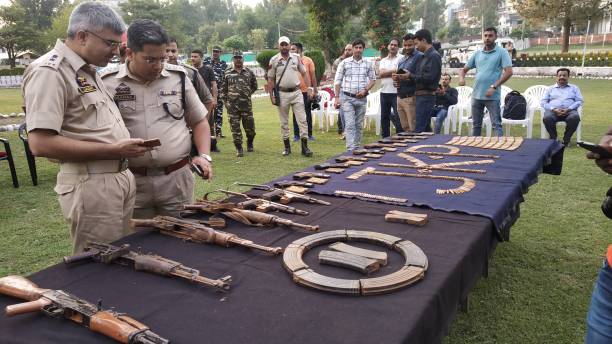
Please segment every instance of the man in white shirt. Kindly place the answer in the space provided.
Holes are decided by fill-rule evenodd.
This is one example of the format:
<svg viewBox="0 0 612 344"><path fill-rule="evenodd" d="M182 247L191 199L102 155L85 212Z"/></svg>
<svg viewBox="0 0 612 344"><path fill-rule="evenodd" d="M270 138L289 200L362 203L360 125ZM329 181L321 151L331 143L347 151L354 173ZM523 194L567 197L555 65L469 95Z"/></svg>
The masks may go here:
<svg viewBox="0 0 612 344"><path fill-rule="evenodd" d="M403 131L399 118L397 110L397 88L393 85L392 74L397 71L398 63L402 56L401 54L398 54L399 46L399 40L393 37L388 44L388 55L380 61L379 68L379 77L381 80L380 101L381 109L381 134L383 138L390 136L390 119L396 129L396 134ZM393 114L391 114L391 110L393 110Z"/></svg>

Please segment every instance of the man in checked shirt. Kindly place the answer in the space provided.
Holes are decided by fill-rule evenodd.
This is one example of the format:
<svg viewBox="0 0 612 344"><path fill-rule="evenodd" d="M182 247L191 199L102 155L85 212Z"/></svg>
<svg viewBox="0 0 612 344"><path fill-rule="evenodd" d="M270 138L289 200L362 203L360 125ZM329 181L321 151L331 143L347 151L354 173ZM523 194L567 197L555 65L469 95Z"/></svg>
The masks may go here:
<svg viewBox="0 0 612 344"><path fill-rule="evenodd" d="M353 56L345 59L339 64L334 81L335 93L341 97L335 97L334 104L336 108L342 107L344 113L345 121L346 146L347 150L356 150L361 144L362 130L367 102L367 96L370 89L374 86L376 79L374 68L371 62L367 61L362 58L363 52L365 48L364 40L358 39L352 43L353 47Z"/></svg>

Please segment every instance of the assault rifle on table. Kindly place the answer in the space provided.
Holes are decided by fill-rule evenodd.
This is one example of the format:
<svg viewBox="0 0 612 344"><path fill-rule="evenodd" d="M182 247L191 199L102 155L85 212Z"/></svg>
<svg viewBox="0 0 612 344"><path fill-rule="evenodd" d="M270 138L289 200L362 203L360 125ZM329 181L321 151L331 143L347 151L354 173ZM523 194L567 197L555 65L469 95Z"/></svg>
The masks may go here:
<svg viewBox="0 0 612 344"><path fill-rule="evenodd" d="M178 262L157 255L149 254L143 254L130 250L130 244L125 244L119 247L108 244L92 242L87 245L85 252L71 256L64 257L63 261L66 265L89 259L106 264L115 263L123 265L131 265L136 271L145 271L165 276L171 276L195 282L201 285L214 287L222 291L229 290L231 280L231 276L226 276L220 279L212 279L201 276L198 270L188 267Z"/></svg>
<svg viewBox="0 0 612 344"><path fill-rule="evenodd" d="M262 195L263 198L268 199L275 201L277 200L283 204L287 204L293 201L299 201L308 203L326 205L330 205L331 203L321 200L305 195L281 189L273 187L266 185L253 184L245 183L237 183L238 185L245 186L249 186L255 189L270 191Z"/></svg>
<svg viewBox="0 0 612 344"><path fill-rule="evenodd" d="M103 310L100 301L95 305L61 290L42 289L26 278L19 276L7 276L0 279L0 293L29 301L24 303L7 306L6 311L7 317L30 312L40 311L44 314L56 318L63 317L86 327L95 332L100 333L121 343L132 344L169 344L169 340L163 338L151 331L147 326L124 314L111 310Z"/></svg>
<svg viewBox="0 0 612 344"><path fill-rule="evenodd" d="M240 202L236 204L239 208L249 210L255 210L261 212L278 211L290 214L306 215L310 214L306 211L302 210L287 205L274 202L266 199L256 198L252 198L246 194L227 190L223 190L219 189L218 192L224 193L228 195L239 196L246 198L246 201Z"/></svg>
<svg viewBox="0 0 612 344"><path fill-rule="evenodd" d="M317 172L298 172L293 175L293 179L298 180L303 180L311 178L320 178L327 179L331 178L331 175L323 173Z"/></svg>
<svg viewBox="0 0 612 344"><path fill-rule="evenodd" d="M275 215L249 210L239 208L236 204L227 202L223 203L216 202L205 200L201 200L194 204L183 205L185 210L196 210L205 212L211 214L218 214L220 213L238 222L251 226L283 226L288 228L315 232L319 230L319 226L313 225L300 224L292 221Z"/></svg>
<svg viewBox="0 0 612 344"><path fill-rule="evenodd" d="M269 254L276 255L282 253L283 249L280 247L269 247L256 244L251 241L239 237L234 234L216 230L212 228L196 223L189 221L168 216L157 216L152 219L131 219L131 228L145 227L153 228L162 234L178 238L195 243L200 243L213 244L225 247L237 246L241 246L260 251Z"/></svg>

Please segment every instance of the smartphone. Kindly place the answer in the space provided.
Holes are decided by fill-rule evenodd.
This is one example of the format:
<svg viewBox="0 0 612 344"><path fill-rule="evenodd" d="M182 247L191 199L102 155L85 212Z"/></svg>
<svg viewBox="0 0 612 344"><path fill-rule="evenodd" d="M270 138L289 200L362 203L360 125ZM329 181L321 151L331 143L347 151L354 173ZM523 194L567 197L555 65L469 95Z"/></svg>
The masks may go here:
<svg viewBox="0 0 612 344"><path fill-rule="evenodd" d="M599 145L592 143L588 142L578 141L577 144L581 147L599 155L602 158L608 159L612 158L612 153L611 153L603 147Z"/></svg>
<svg viewBox="0 0 612 344"><path fill-rule="evenodd" d="M198 176L203 177L203 172L199 166L192 163L190 165L192 171L196 173Z"/></svg>
<svg viewBox="0 0 612 344"><path fill-rule="evenodd" d="M159 138L154 138L156 139L144 140L143 144L142 142L141 145L141 146L150 147L156 147L161 146L161 142Z"/></svg>

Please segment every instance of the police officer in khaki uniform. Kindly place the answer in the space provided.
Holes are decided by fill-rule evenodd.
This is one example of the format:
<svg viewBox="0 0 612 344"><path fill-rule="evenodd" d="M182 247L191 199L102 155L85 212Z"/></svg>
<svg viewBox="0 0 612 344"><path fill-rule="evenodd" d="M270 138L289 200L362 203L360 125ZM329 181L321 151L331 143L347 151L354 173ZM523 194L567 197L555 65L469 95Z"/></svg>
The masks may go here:
<svg viewBox="0 0 612 344"><path fill-rule="evenodd" d="M282 154L286 156L291 153L289 134L288 115L290 105L291 106L298 123L302 151L302 155L307 156L312 156L312 152L308 149L308 138L306 117L303 98L300 88L300 73L309 88L311 85L310 78L303 65L299 55L290 53L290 41L288 37L282 35L278 42L280 52L271 58L267 76L268 80L267 88L270 92L271 100L273 104L278 106L281 125L281 133L285 149ZM277 82L280 96L280 104L276 104L275 96L273 91Z"/></svg>
<svg viewBox="0 0 612 344"><path fill-rule="evenodd" d="M200 100L183 67L164 63L168 38L166 31L156 22L149 20L136 20L128 28L127 63L119 66L118 70L105 72L102 77L108 89L114 96L131 136L146 139L160 138L161 145L140 158L130 160L129 168L136 176L137 193L134 214L136 218L149 218L159 215L177 216L182 209L183 204L193 202L194 178L190 168L190 163L202 169L203 178L212 178L211 158L209 154L210 142L210 132L207 119L207 111ZM193 132L194 142L199 154L190 161L191 137L189 131L190 127Z"/></svg>
<svg viewBox="0 0 612 344"><path fill-rule="evenodd" d="M53 50L44 55L29 66L24 74L22 90L27 112L26 120L29 133L29 145L34 155L59 160L59 170L55 190L59 196L59 202L65 218L70 225L70 232L75 253L81 252L89 241L113 242L130 233L128 222L132 215L135 195L135 178L127 168L127 159L143 155L149 148L142 146L143 139L130 139L129 133L111 96L107 91L92 65L105 66L117 53L125 27L121 18L111 9L105 5L93 2L86 2L77 6L71 14L65 44L58 40Z"/></svg>

